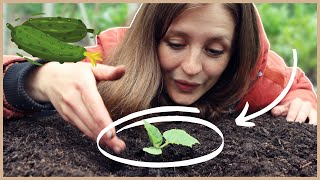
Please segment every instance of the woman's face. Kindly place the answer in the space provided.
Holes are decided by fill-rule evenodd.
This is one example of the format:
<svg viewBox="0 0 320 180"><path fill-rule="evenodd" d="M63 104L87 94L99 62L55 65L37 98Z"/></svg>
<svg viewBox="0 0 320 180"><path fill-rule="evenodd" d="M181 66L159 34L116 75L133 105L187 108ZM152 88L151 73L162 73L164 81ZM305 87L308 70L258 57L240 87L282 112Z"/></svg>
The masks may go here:
<svg viewBox="0 0 320 180"><path fill-rule="evenodd" d="M158 51L160 62L164 77L164 86L171 99L175 102L182 105L189 105L195 102L211 88L213 87L228 64L230 58L231 48L235 24L231 14L225 8L222 4L211 4L189 9L183 12L173 21L164 37L160 42Z"/></svg>

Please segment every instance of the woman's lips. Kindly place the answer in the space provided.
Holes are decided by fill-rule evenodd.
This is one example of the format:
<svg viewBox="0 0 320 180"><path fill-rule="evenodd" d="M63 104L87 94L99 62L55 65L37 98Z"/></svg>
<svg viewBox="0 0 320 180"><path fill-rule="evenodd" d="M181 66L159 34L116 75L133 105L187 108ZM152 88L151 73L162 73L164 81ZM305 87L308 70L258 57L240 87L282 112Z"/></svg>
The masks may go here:
<svg viewBox="0 0 320 180"><path fill-rule="evenodd" d="M176 80L174 81L179 90L183 91L184 92L190 92L197 88L197 87L201 85L197 83L194 83L182 80Z"/></svg>

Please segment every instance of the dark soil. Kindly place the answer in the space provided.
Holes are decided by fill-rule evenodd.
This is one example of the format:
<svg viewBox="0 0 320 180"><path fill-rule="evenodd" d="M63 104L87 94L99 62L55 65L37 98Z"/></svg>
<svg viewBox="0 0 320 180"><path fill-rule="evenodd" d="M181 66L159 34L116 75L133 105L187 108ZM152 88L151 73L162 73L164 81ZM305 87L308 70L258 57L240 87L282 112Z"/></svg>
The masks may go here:
<svg viewBox="0 0 320 180"><path fill-rule="evenodd" d="M63 121L59 115L15 120L4 120L3 148L4 176L317 176L317 161L316 126L306 124L290 123L283 118L274 118L269 114L265 114L253 120L257 126L251 128L245 127L240 127L235 124L235 115L224 116L221 120L213 122L223 133L225 142L223 151L216 157L203 163L190 166L171 168L144 168L127 165L113 161L101 154L95 143L86 137L77 129ZM166 130L174 128L184 129L201 142L191 148L174 145L169 145L163 149L163 154L159 156L153 156L143 152L142 148L150 145L147 135L142 126L133 128L121 132L117 135L126 141L127 149L118 156L133 160L161 162L184 160L205 155L217 149L221 143L221 137L215 132L204 126L190 123L160 123L156 125L162 133Z"/></svg>

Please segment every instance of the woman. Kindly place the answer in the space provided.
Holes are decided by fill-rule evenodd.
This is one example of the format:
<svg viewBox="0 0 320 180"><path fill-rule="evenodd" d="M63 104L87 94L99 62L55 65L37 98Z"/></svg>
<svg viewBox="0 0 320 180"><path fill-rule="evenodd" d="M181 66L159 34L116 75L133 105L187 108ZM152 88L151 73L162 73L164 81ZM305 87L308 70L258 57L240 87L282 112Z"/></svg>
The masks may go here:
<svg viewBox="0 0 320 180"><path fill-rule="evenodd" d="M150 107L168 105L179 105L194 106L199 108L203 116L216 118L225 111L241 110L247 100L250 105L250 112L258 111L272 102L281 92L286 85L290 76L291 71L277 54L269 50L269 44L263 29L260 18L253 4L218 4L144 4L137 14L130 28L120 28L108 30L100 34L97 40L98 45L94 47L87 47L88 51L99 51L104 54L105 64L92 68L89 63L61 63L49 62L39 69L32 65L25 65L19 64L10 66L16 59L5 63L4 89L5 95L5 117L22 116L34 111L54 107L64 119L77 127L90 138L95 139L100 131L115 119L136 111ZM288 121L304 122L308 119L310 124L316 124L316 96L312 89L312 85L302 71L298 69L295 81L286 97L271 111L274 116L286 116ZM118 153L125 148L125 143L116 136L114 129L100 141ZM25 85L25 93L17 93L17 89L21 91Z"/></svg>

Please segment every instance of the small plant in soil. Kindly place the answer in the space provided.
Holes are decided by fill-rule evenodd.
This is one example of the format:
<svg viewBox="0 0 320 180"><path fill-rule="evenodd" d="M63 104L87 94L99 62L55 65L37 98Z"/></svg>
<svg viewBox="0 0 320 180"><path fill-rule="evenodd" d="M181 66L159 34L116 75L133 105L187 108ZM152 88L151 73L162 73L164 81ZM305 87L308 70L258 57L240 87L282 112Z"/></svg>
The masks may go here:
<svg viewBox="0 0 320 180"><path fill-rule="evenodd" d="M153 146L151 147L147 147L143 148L143 151L153 155L158 155L162 154L162 149L166 146L170 144L175 144L185 146L192 148L192 144L193 145L197 143L200 144L198 140L190 135L188 133L183 130L179 129L172 129L165 131L162 135L158 128L152 125L148 122L144 120L144 126L147 131L150 140ZM163 138L166 140L164 144L163 142Z"/></svg>

